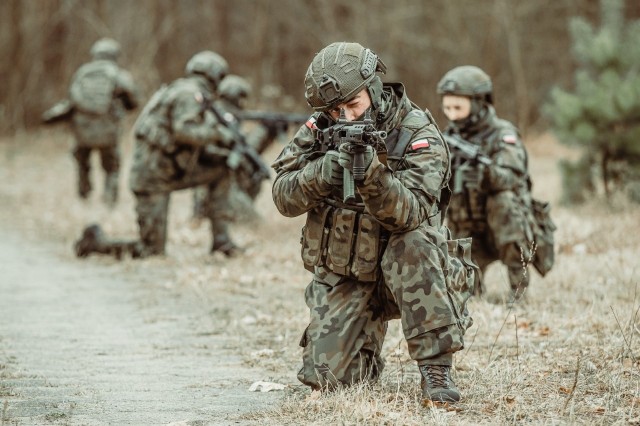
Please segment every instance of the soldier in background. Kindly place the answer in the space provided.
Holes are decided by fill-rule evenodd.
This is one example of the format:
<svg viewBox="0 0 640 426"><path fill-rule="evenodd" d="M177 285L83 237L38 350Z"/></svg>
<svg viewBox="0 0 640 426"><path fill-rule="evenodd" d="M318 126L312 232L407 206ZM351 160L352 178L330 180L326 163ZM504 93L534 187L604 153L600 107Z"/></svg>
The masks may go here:
<svg viewBox="0 0 640 426"><path fill-rule="evenodd" d="M531 204L530 183L527 152L516 127L508 121L498 118L493 105L492 81L484 71L475 66L459 66L447 72L438 83L437 92L442 98L442 109L449 121L444 133L448 135L457 135L480 148L479 153L491 159L491 165L486 166L479 162L458 157L453 149L452 173L453 194L447 215L448 225L456 238L472 237L472 257L483 273L491 262L499 260L507 266L510 285L515 299L523 295L529 284L529 275L526 264L531 258L531 243L534 237L530 218ZM481 279L475 294L482 294L484 287Z"/></svg>
<svg viewBox="0 0 640 426"><path fill-rule="evenodd" d="M220 83L217 89L218 103L227 116L230 123L236 126L250 147L260 154L269 146L278 135L277 129L264 125L260 122L254 123L247 132L240 129L241 123L240 119L242 111L246 108L246 102L251 93L251 86L247 80L237 75L226 75ZM243 198L236 203L245 210L258 195L265 177L259 170L249 170L242 168L232 175L233 193L232 197ZM207 186L196 187L193 194L194 204L194 210L193 217L198 221L206 217ZM246 211L242 211L237 214L246 215Z"/></svg>
<svg viewBox="0 0 640 426"><path fill-rule="evenodd" d="M303 265L314 275L304 294L311 318L300 343L303 348L303 365L298 374L299 380L314 389L325 389L379 378L384 366L381 351L389 320L401 318L410 355L417 363L421 378L422 396L429 400L455 402L461 398L451 376L453 353L463 348L463 336L470 320L458 294L446 277L454 272L447 267L449 250L445 230L441 227L449 177L449 152L433 119L409 100L401 83L382 83L377 73L387 70L375 53L357 43L341 42L328 45L314 57L305 76L306 100L316 112L298 131L273 164L277 174L273 187L273 199L279 211L286 217L307 216L302 238ZM343 191L345 168L353 174L355 145L343 140L338 146L326 146L326 138L335 126L372 116L376 132L387 132L363 151L364 179L356 182L356 198L345 202Z"/></svg>
<svg viewBox="0 0 640 426"><path fill-rule="evenodd" d="M112 206L117 202L120 161L118 141L122 130L120 124L126 110L131 110L137 107L139 100L137 90L130 73L118 66L117 61L120 54L120 46L114 39L104 38L94 43L90 51L93 60L82 65L73 76L69 90L69 98L61 102L43 114L43 119L47 124L69 118L71 123L76 142L73 154L78 166L78 193L81 198L87 198L92 190L90 178L90 164L91 154L94 150L99 152L102 166L105 176L103 199L105 203Z"/></svg>
<svg viewBox="0 0 640 426"><path fill-rule="evenodd" d="M231 174L227 163L235 148L235 136L211 108L217 86L228 71L228 64L224 58L212 51L202 51L193 56L186 65L186 77L178 79L157 91L147 104L136 122L134 129L136 138L130 182L130 187L135 196L140 238L134 241L114 241L106 238L98 225L89 226L75 246L77 256L84 257L92 253L110 254L119 257L128 252L135 258L164 254L167 237L167 222L170 196L173 191L207 185L206 216L211 221L212 241L211 252L220 252L228 256L235 254L239 249L229 236L228 227L230 216L227 208Z"/></svg>

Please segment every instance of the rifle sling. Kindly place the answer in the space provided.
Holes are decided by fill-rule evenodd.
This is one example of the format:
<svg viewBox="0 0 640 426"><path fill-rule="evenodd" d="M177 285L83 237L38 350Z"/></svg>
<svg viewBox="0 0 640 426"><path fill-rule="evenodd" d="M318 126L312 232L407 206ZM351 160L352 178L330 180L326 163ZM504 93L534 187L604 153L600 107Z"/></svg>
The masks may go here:
<svg viewBox="0 0 640 426"><path fill-rule="evenodd" d="M399 160L403 158L406 150L410 142L414 132L405 128L395 129L390 132L385 140L385 144L387 148L387 155L388 159L392 159Z"/></svg>

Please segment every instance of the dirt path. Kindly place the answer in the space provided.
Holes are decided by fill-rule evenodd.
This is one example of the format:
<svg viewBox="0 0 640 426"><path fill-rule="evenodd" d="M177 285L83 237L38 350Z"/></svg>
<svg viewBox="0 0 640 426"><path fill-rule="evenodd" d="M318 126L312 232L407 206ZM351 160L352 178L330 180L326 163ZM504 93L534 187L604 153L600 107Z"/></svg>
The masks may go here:
<svg viewBox="0 0 640 426"><path fill-rule="evenodd" d="M124 271L120 263L76 261L66 253L71 249L48 242L25 239L20 231L4 229L0 226L0 389L2 424L136 425L187 424L250 424L237 418L238 414L266 408L283 395L276 393L252 393L247 390L252 381L261 380L259 369L246 368L232 348L238 344L217 327L211 308L193 294L157 285L164 278L149 276L149 269Z"/></svg>

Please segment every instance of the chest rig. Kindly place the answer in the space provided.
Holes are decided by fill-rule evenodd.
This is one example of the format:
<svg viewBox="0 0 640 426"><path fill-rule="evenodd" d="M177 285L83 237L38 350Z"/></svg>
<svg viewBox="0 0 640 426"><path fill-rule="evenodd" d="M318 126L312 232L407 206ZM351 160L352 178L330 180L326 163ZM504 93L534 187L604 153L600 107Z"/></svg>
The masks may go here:
<svg viewBox="0 0 640 426"><path fill-rule="evenodd" d="M364 203L357 193L354 201L347 203L343 201L341 188L336 188L327 198L325 202L308 212L306 223L302 230L301 243L301 254L305 268L314 273L318 267L343 276L366 282L376 282L380 275L380 258L385 249L389 234L372 215L366 212ZM385 146L378 149L378 156L381 162L394 171L402 167L402 161L406 150L413 136L414 130L405 128L391 130L385 139Z"/></svg>
<svg viewBox="0 0 640 426"><path fill-rule="evenodd" d="M451 203L448 212L448 217L450 221L455 223L456 228L472 229L477 232L483 231L487 220L486 205L489 191L483 185L483 168L475 161L465 159L454 155L452 163L452 174L453 178ZM491 132L483 131L466 140L480 147L480 153L488 157L493 154L493 136Z"/></svg>

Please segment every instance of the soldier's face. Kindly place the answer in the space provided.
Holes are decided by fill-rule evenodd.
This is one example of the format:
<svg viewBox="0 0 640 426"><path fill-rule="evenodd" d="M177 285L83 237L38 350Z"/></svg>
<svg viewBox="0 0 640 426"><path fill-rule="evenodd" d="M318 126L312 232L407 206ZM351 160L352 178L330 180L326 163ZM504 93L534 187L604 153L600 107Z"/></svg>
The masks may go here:
<svg viewBox="0 0 640 426"><path fill-rule="evenodd" d="M329 111L329 113L333 119L337 121L340 115L340 109L345 110L345 115L348 121L354 121L364 114L364 113L371 105L371 100L366 89L362 89L361 91L348 101L340 104L333 109Z"/></svg>
<svg viewBox="0 0 640 426"><path fill-rule="evenodd" d="M466 118L470 115L471 111L471 102L470 98L464 96L450 95L444 95L442 99L442 107L443 111L447 118L451 121L455 121L462 120Z"/></svg>

